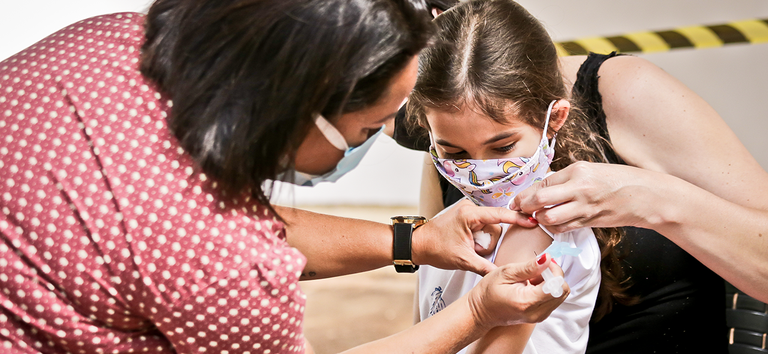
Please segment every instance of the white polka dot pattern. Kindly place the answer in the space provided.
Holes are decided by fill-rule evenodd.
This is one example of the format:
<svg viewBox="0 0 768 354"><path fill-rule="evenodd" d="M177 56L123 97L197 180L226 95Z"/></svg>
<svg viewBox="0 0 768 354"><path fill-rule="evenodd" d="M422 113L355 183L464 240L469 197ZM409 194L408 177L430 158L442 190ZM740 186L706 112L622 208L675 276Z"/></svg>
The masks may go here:
<svg viewBox="0 0 768 354"><path fill-rule="evenodd" d="M124 13L89 18L64 29L0 63L0 288L0 353L121 353L125 352L182 353L279 353L304 351L302 325L305 300L297 281L307 260L285 242L283 226L267 209L247 197L224 197L214 183L198 172L167 129L164 119L173 103L158 92L137 71L144 15Z"/></svg>

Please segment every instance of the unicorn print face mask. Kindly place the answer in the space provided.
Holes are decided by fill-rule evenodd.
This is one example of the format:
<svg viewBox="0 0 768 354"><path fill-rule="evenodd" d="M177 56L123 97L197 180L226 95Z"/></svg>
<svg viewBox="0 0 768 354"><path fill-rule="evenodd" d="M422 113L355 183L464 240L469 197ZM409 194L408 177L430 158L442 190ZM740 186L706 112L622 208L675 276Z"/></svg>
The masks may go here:
<svg viewBox="0 0 768 354"><path fill-rule="evenodd" d="M496 207L507 207L516 195L533 184L542 180L546 175L554 155L555 136L549 143L546 135L550 116L553 106L556 101L552 101L548 107L542 139L534 155L530 157L523 157L481 160L473 159L445 159L439 158L433 145L429 148L432 159L439 173L477 205Z"/></svg>

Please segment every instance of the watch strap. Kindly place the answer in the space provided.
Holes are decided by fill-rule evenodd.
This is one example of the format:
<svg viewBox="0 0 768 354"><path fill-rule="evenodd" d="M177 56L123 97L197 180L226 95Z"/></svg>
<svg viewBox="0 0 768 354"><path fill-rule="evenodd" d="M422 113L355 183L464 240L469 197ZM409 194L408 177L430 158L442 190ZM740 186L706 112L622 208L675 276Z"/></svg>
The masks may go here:
<svg viewBox="0 0 768 354"><path fill-rule="evenodd" d="M414 225L410 223L395 223L393 226L394 231L393 244L394 267L397 272L401 273L405 272L412 273L418 270L419 266L412 263L412 238L414 227Z"/></svg>

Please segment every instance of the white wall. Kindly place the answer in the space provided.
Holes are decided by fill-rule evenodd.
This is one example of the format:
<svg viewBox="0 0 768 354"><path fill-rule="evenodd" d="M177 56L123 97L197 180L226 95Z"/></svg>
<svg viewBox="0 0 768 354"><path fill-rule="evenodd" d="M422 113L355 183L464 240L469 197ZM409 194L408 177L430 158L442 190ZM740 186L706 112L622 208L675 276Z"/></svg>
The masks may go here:
<svg viewBox="0 0 768 354"><path fill-rule="evenodd" d="M641 56L655 63L679 79L709 102L722 116L764 168L768 168L768 140L762 137L768 130L768 120L761 103L768 99L768 69L765 62L768 57L768 45L735 44L720 48L696 50L686 49ZM651 0L642 1L610 0L519 0L523 5L543 22L557 42L591 36L607 36L646 30L663 30L690 25L709 25L754 18L768 18L768 2L764 0L742 0L720 1L678 0L673 1ZM422 154L400 148L389 138L383 137L374 146L358 168L335 184L322 185L314 188L282 188L281 202L289 204L345 204L414 205L417 201ZM70 23L97 14L122 11L144 11L151 0L29 0L21 1L3 0L0 4L0 58L5 58Z"/></svg>
<svg viewBox="0 0 768 354"><path fill-rule="evenodd" d="M137 12L145 12L152 0L1 0L0 5L0 60L4 59L34 43L54 32L72 23L92 16L109 13L130 11Z"/></svg>

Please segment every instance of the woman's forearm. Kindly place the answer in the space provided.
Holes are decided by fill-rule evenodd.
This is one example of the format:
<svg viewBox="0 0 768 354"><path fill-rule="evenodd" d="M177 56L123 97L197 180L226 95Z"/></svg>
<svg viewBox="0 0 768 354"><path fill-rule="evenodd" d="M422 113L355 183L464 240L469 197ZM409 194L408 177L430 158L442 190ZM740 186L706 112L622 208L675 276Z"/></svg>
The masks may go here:
<svg viewBox="0 0 768 354"><path fill-rule="evenodd" d="M491 272L466 294L436 314L408 329L383 339L354 348L344 353L454 353L476 340L495 327L541 322L551 314L568 296L570 289L567 284L563 285L564 295L557 298L543 292L540 274L547 267L556 275L562 276L562 271L546 254L536 259L525 263L507 264ZM540 284L532 285L533 280L538 280Z"/></svg>
<svg viewBox="0 0 768 354"><path fill-rule="evenodd" d="M287 242L292 246L300 250L307 258L307 263L302 273L301 280L319 279L356 273L375 269L392 264L392 229L391 225L362 220L339 217L315 213L299 209L275 206L276 210L286 221Z"/></svg>
<svg viewBox="0 0 768 354"><path fill-rule="evenodd" d="M513 207L530 214L535 212L539 222L554 232L563 232L582 227L611 227L634 226L655 230L679 246L709 268L741 290L762 301L768 301L768 205L765 201L768 190L760 185L754 186L752 195L745 195L744 187L732 189L733 194L720 190L717 195L703 188L673 175L630 166L580 162L571 165L521 193L516 199Z"/></svg>
<svg viewBox="0 0 768 354"><path fill-rule="evenodd" d="M483 335L489 329L478 323L472 314L466 295L435 315L420 322L408 329L382 339L359 346L344 352L345 354L364 353L455 353Z"/></svg>
<svg viewBox="0 0 768 354"><path fill-rule="evenodd" d="M286 221L287 242L305 255L307 262L301 280L325 278L349 274L370 270L393 264L393 229L390 225L356 219L337 217L297 209L275 206L276 210ZM496 267L476 252L472 233L487 226L502 223L515 224L527 227L536 226L527 217L504 208L490 208L474 206L471 202L465 201L413 231L412 238L411 260L418 265L427 264L443 269L453 269L466 270L485 275ZM493 250L487 248L486 253Z"/></svg>
<svg viewBox="0 0 768 354"><path fill-rule="evenodd" d="M768 300L768 240L768 175L715 110L693 91L661 69L641 58L626 56L606 61L600 69L600 87L608 132L615 151L627 164L645 170L650 174L632 173L643 180L643 187L657 190L652 199L644 200L652 211L645 221L649 226L680 246L705 265L742 290L764 301ZM613 212L623 208L621 204L617 203L606 210ZM623 180L632 183L634 176L626 176ZM630 203L630 208L643 208L636 203Z"/></svg>
<svg viewBox="0 0 768 354"><path fill-rule="evenodd" d="M644 227L653 229L671 240L725 279L744 292L764 302L768 301L768 211L743 206L726 200L681 179L666 175L663 182L654 185L661 190L654 194L656 198L649 206L651 217L646 218Z"/></svg>

